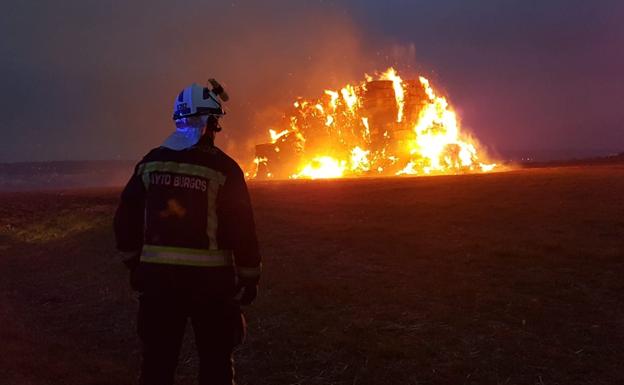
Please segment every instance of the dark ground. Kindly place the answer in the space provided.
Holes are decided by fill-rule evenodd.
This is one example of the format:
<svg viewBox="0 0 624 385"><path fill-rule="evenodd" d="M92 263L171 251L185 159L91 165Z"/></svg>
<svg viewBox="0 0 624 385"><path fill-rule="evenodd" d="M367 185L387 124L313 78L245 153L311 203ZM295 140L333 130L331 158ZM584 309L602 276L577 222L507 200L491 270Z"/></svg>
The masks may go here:
<svg viewBox="0 0 624 385"><path fill-rule="evenodd" d="M250 339L237 352L238 384L563 384L624 384L624 164L558 168L541 168L496 174L421 178L253 183L251 189L265 265L260 298L247 312ZM126 272L112 249L111 219L119 191L102 189L60 192L0 193L0 384L132 384L138 365L138 344L134 333L137 302L128 287ZM180 359L179 384L194 384L195 356L190 338Z"/></svg>

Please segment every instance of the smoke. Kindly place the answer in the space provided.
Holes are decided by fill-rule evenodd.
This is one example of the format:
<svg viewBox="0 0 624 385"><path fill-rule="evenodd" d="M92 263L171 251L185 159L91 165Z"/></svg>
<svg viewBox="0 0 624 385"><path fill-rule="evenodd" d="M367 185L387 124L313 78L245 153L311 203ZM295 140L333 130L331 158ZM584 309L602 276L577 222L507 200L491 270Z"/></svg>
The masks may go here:
<svg viewBox="0 0 624 385"><path fill-rule="evenodd" d="M371 63L371 58L365 54L366 50L356 29L349 19L339 14L322 9L302 12L292 18L268 23L257 19L247 20L244 16L235 29L234 35L226 38L232 42L226 46L219 56L225 65L219 75L232 95L233 101L227 104L229 114L224 119L223 138L218 138L235 157L243 161L250 161L253 157L253 145L266 140L267 128L279 120L285 109L298 97L319 94L326 87L337 86L350 79L356 78Z"/></svg>
<svg viewBox="0 0 624 385"><path fill-rule="evenodd" d="M405 79L422 73L450 98L467 124L483 142L514 148L602 147L622 144L622 82L617 81L623 59L620 48L623 37L621 1L586 2L557 0L541 3L487 1L480 5L452 0L442 2L368 1L242 1L158 0L137 2L122 0L25 0L6 3L0 18L0 71L3 75L3 92L0 96L1 126L0 161L88 159L135 159L162 142L173 129L171 114L173 99L184 86L214 77L223 83L232 97L217 144L245 163L252 155L252 144L264 141L266 130L298 96L313 97L328 89L362 78L362 73L395 66Z"/></svg>
<svg viewBox="0 0 624 385"><path fill-rule="evenodd" d="M7 131L17 131L19 135L7 135L0 149L6 160L135 159L161 143L174 128L171 116L174 98L182 88L193 82L204 84L209 77L216 77L224 86L232 98L225 106L228 112L222 123L224 129L217 138L217 144L244 163L253 158L253 144L265 140L266 129L296 97L319 94L326 87L338 86L358 77L389 57L376 49L376 43L364 38L342 8L317 2L306 2L305 6L288 1L211 3L196 1L171 2L163 0L151 1L149 6L123 1L104 2L72 0L57 4L26 2L13 5L3 18L5 36L25 36L23 45L4 40L3 47L9 50L13 61L1 64L13 75L1 104ZM29 100L37 106L36 115L23 100ZM29 20L28 26L14 20Z"/></svg>

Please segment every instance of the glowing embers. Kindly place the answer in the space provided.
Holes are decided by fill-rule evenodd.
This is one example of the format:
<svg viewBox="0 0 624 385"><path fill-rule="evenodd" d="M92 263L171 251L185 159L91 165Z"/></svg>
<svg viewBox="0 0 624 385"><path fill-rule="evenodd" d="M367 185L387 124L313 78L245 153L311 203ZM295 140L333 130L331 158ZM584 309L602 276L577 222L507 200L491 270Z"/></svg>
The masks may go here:
<svg viewBox="0 0 624 385"><path fill-rule="evenodd" d="M307 178L311 179L334 178L338 178L343 176L346 168L345 161L340 161L328 156L321 156L315 158L304 167L299 173L291 175L291 178Z"/></svg>
<svg viewBox="0 0 624 385"><path fill-rule="evenodd" d="M445 98L437 95L427 79L421 77L417 80L403 80L392 67L374 79L366 74L366 80L354 85L348 84L338 91L326 90L320 98L315 100L297 99L276 130L269 130L270 142L256 146L256 169L249 174L262 178L331 178L384 175L417 175L492 171L497 165L482 161L477 142L461 132L457 117Z"/></svg>

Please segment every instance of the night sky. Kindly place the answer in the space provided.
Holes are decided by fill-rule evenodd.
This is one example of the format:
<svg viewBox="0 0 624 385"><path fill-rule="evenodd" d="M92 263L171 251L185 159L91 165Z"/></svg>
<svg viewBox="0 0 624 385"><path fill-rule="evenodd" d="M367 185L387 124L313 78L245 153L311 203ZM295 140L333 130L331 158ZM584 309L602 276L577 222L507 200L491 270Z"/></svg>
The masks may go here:
<svg viewBox="0 0 624 385"><path fill-rule="evenodd" d="M172 1L84 0L44 1L24 0L4 3L0 21L0 71L2 78L0 161L76 160L81 159L138 159L151 148L159 145L172 129L171 111L174 98L185 85L215 77L223 83L231 96L218 145L245 163L253 156L253 144L266 141L266 124L279 118L280 112L297 96L315 97L324 89L360 79L362 75L394 65L405 78L422 74L447 95L461 117L463 126L497 154L541 152L575 155L624 151L624 1L549 1L463 0L415 1Z"/></svg>

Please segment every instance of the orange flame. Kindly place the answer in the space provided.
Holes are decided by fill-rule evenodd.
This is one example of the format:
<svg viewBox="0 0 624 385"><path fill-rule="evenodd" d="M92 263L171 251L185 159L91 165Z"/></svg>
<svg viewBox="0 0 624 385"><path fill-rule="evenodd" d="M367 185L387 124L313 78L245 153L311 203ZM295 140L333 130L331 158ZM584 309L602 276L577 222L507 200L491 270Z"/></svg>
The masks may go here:
<svg viewBox="0 0 624 385"><path fill-rule="evenodd" d="M277 142L278 139L288 134L289 132L289 130L284 130L278 133L278 132L272 129L269 129L269 133L271 138L271 142L273 143Z"/></svg>
<svg viewBox="0 0 624 385"><path fill-rule="evenodd" d="M380 80L388 80L392 81L395 95L395 99L397 104L398 109L397 118L397 122L401 122L403 118L404 104L404 91L402 83L402 79L398 75L395 70L391 66L386 72L381 75Z"/></svg>
<svg viewBox="0 0 624 385"><path fill-rule="evenodd" d="M291 176L292 179L301 178L318 179L337 178L342 177L346 167L344 161L339 161L329 156L320 156L315 158L309 163L298 173Z"/></svg>
<svg viewBox="0 0 624 385"><path fill-rule="evenodd" d="M438 96L426 78L420 76L417 81L404 81L393 67L374 78L366 74L366 80L354 85L348 83L338 91L325 90L323 96L317 100L300 99L293 103L294 112L286 118L287 128L280 131L269 129L271 143L258 146L255 164L256 172L247 174L260 177L321 178L338 178L346 176L389 175L415 175L476 172L488 172L496 169L496 164L481 161L478 142L462 132L456 115L445 97Z"/></svg>

